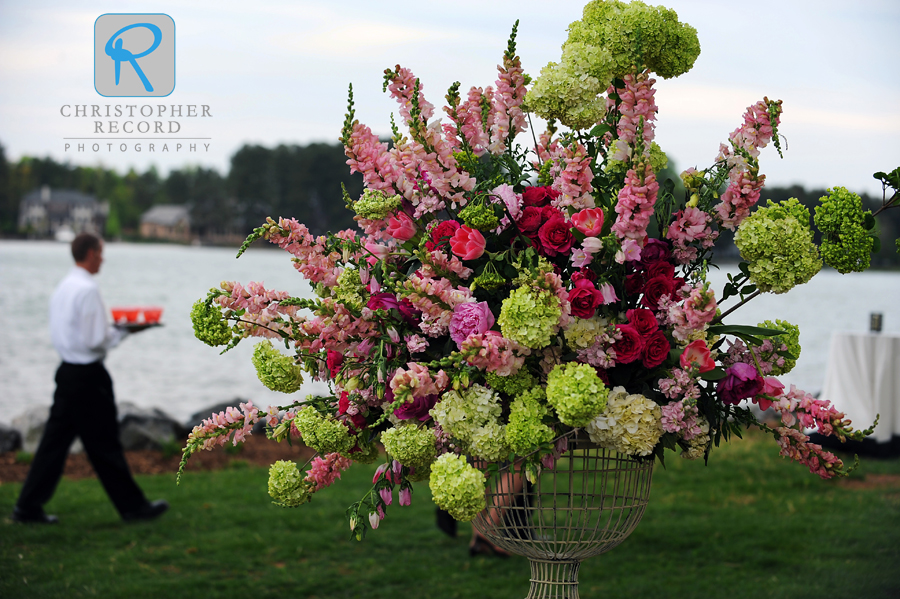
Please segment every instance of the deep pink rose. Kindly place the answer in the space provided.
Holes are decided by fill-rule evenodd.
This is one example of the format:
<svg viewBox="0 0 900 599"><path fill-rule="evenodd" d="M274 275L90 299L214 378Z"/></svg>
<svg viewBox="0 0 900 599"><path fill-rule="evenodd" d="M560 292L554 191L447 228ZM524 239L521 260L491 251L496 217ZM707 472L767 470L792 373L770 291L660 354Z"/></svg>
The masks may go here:
<svg viewBox="0 0 900 599"><path fill-rule="evenodd" d="M527 236L532 236L536 235L538 230L543 222L543 217L542 212L539 208L531 206L526 206L523 210L517 222L517 225L520 231Z"/></svg>
<svg viewBox="0 0 900 599"><path fill-rule="evenodd" d="M421 315L421 311L417 308L406 298L402 298L399 303L398 311L403 319L411 326L415 326L419 323Z"/></svg>
<svg viewBox="0 0 900 599"><path fill-rule="evenodd" d="M646 338L654 332L658 330L659 326L656 318L654 314L651 310L643 309L632 309L625 312L629 323L635 327L642 336Z"/></svg>
<svg viewBox="0 0 900 599"><path fill-rule="evenodd" d="M374 294L369 298L366 305L369 309L374 310L383 309L381 310L399 309L399 302L394 294L385 292Z"/></svg>
<svg viewBox="0 0 900 599"><path fill-rule="evenodd" d="M726 376L717 384L716 391L719 397L724 403L737 405L742 400L759 394L764 386L764 382L756 368L748 364L740 362L733 365L726 370Z"/></svg>
<svg viewBox="0 0 900 599"><path fill-rule="evenodd" d="M454 234L450 241L451 249L453 253L464 260L473 260L482 256L485 250L486 241L482 234L477 230L463 224Z"/></svg>
<svg viewBox="0 0 900 599"><path fill-rule="evenodd" d="M698 368L698 372L702 373L710 371L715 368L715 363L711 356L709 348L704 340L698 339L687 345L681 355L679 361L683 370L691 370L695 364Z"/></svg>
<svg viewBox="0 0 900 599"><path fill-rule="evenodd" d="M568 292L568 298L571 305L571 314L577 317L586 319L594 316L597 307L601 305L603 300L602 293L588 280L582 279L576 282L576 286Z"/></svg>
<svg viewBox="0 0 900 599"><path fill-rule="evenodd" d="M575 284L579 281L583 280L587 280L591 282L596 282L598 277L595 272L588 268L584 267L577 271L572 274L570 279L573 284Z"/></svg>
<svg viewBox="0 0 900 599"><path fill-rule="evenodd" d="M549 204L551 200L559 196L559 192L548 187L527 187L522 194L523 204L526 206L533 206L540 207Z"/></svg>
<svg viewBox="0 0 900 599"><path fill-rule="evenodd" d="M416 235L416 227L414 222L405 212L400 212L388 219L387 228L388 234L399 242L404 242L409 240Z"/></svg>
<svg viewBox="0 0 900 599"><path fill-rule="evenodd" d="M641 304L650 309L655 311L658 307L659 301L665 296L669 296L675 291L675 284L673 280L661 275L648 280L643 287L643 296L641 300Z"/></svg>
<svg viewBox="0 0 900 599"><path fill-rule="evenodd" d="M568 255L575 240L574 236L571 232L571 223L560 217L556 217L549 220L542 225L538 234L544 253L548 256L552 257L558 254Z"/></svg>
<svg viewBox="0 0 900 599"><path fill-rule="evenodd" d="M341 365L343 364L344 358L343 354L329 349L327 352L326 365L332 379L338 375Z"/></svg>
<svg viewBox="0 0 900 599"><path fill-rule="evenodd" d="M422 397L415 397L394 410L394 416L401 420L416 419L422 421L428 420L431 417L429 411L436 405L439 396L435 394Z"/></svg>
<svg viewBox="0 0 900 599"><path fill-rule="evenodd" d="M495 318L490 309L487 302L470 303L458 304L454 309L449 328L451 339L456 342L459 347L470 334L483 334L493 327Z"/></svg>
<svg viewBox="0 0 900 599"><path fill-rule="evenodd" d="M602 210L597 208L584 209L571 216L572 223L574 224L575 228L588 237L598 237L602 231L604 222L604 215Z"/></svg>
<svg viewBox="0 0 900 599"><path fill-rule="evenodd" d="M460 227L459 223L454 220L449 220L441 222L430 231L430 240L426 241L426 249L432 251L439 248L443 248L447 246L451 238Z"/></svg>
<svg viewBox="0 0 900 599"><path fill-rule="evenodd" d="M671 347L669 342L661 330L657 330L645 339L644 349L642 355L642 363L645 368L650 369L654 368L665 362L669 354Z"/></svg>
<svg viewBox="0 0 900 599"><path fill-rule="evenodd" d="M617 340L613 346L618 364L628 364L642 357L644 342L642 337L638 331L631 324L617 324L616 326L622 335L621 339Z"/></svg>

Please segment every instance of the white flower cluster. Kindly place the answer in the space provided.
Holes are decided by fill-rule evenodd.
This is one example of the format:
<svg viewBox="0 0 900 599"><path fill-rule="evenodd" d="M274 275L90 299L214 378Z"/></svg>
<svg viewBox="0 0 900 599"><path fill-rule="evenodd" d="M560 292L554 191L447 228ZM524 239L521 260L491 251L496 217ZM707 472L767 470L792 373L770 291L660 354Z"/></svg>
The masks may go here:
<svg viewBox="0 0 900 599"><path fill-rule="evenodd" d="M663 433L660 407L653 401L640 394L629 395L623 387L619 386L610 391L605 410L585 427L592 441L606 448L613 449L621 454L646 456L650 454Z"/></svg>

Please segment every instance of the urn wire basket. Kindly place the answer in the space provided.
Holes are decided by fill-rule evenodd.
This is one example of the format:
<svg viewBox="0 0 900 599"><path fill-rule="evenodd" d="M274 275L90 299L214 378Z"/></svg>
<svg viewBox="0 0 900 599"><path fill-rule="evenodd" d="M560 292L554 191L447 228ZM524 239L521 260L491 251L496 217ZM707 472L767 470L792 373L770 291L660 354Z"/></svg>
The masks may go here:
<svg viewBox="0 0 900 599"><path fill-rule="evenodd" d="M472 521L476 530L495 545L509 552L527 557L531 566L531 586L526 599L551 598L578 599L578 569L582 560L609 551L626 539L640 521L649 498L653 458L638 459L596 446L586 436L569 438L567 452L560 457L552 469L545 468L532 484L517 485L517 477L524 477L516 464L505 464L489 478L486 494L487 508Z"/></svg>

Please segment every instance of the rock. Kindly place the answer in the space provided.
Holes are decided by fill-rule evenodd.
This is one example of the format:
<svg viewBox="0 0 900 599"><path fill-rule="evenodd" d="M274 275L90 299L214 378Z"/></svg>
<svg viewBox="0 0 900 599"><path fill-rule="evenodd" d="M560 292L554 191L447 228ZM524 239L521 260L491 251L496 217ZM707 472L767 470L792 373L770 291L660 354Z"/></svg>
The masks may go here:
<svg viewBox="0 0 900 599"><path fill-rule="evenodd" d="M12 427L20 433L21 437L21 449L26 452L32 453L36 452L45 428L46 421L49 418L50 406L37 406L28 409L12 420ZM76 438L70 448L70 453L79 453L83 451L83 447L80 439Z"/></svg>
<svg viewBox="0 0 900 599"><path fill-rule="evenodd" d="M118 405L118 417L120 432L120 439L125 450L161 449L165 443L175 440L180 443L186 438L187 432L182 425L164 412L156 408L142 408L130 403L125 402Z"/></svg>
<svg viewBox="0 0 900 599"><path fill-rule="evenodd" d="M22 434L17 430L4 424L0 423L0 453L9 452L19 450L22 446Z"/></svg>

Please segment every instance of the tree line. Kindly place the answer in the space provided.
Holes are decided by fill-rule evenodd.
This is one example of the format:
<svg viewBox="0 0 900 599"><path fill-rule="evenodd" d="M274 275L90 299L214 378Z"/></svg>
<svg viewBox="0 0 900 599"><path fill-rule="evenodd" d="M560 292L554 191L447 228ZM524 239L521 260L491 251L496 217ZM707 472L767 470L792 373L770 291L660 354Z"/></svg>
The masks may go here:
<svg viewBox="0 0 900 599"><path fill-rule="evenodd" d="M364 186L359 173L350 175L341 144L314 143L307 145L279 145L273 148L256 145L244 145L232 156L228 173L223 175L213 168L189 167L171 171L164 177L153 167L142 173L131 170L123 175L111 169L77 166L57 162L50 158L23 158L17 162L9 162L0 144L0 235L17 235L19 203L24 194L45 185L58 189L70 189L93 195L110 206L105 235L109 238L136 238L141 215L155 205L166 204L185 205L190 210L193 233L202 238L220 235L247 235L269 216L294 217L307 225L313 233L320 234L353 226L352 213L347 210L341 197L341 185L345 185L351 198L359 197ZM888 211L878 216L878 225L883 247L873 258L873 265L884 267L900 265L894 242L900 235L900 211ZM768 199L779 201L795 197L812 211L826 191L795 185L788 187L767 187L763 189L761 204ZM676 182L676 198L683 187L671 159L669 167L658 174L660 179L671 178ZM862 194L864 208L874 210L881 206L881 199ZM723 230L722 240L727 242L733 235Z"/></svg>

